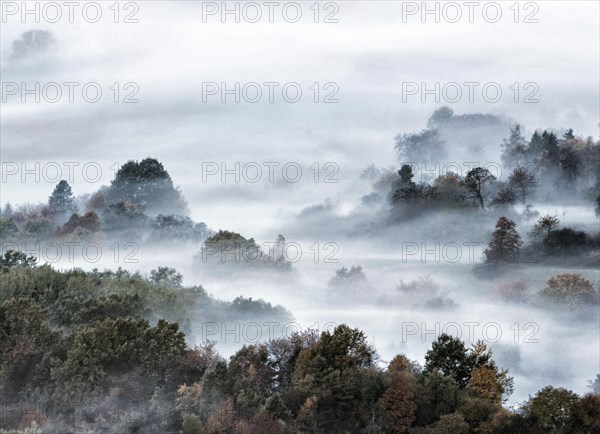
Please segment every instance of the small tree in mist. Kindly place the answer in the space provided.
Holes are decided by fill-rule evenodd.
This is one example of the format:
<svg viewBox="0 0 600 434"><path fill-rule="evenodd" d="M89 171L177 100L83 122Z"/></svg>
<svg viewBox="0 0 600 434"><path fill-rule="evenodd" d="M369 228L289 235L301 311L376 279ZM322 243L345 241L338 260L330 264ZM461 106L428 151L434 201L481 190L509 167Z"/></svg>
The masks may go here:
<svg viewBox="0 0 600 434"><path fill-rule="evenodd" d="M531 233L534 237L538 239L542 237L547 238L550 234L551 231L556 229L560 225L560 220L555 216L545 215L547 216L540 217L536 223L532 228Z"/></svg>
<svg viewBox="0 0 600 434"><path fill-rule="evenodd" d="M365 285L367 284L367 280L361 266L351 266L349 269L345 267L336 270L336 275L329 281L328 285L331 287L339 287L348 286Z"/></svg>
<svg viewBox="0 0 600 434"><path fill-rule="evenodd" d="M440 285L429 275L424 276L420 276L415 280L405 283L402 279L397 287L396 285L396 290L408 295L414 296L427 297L436 296L440 289Z"/></svg>
<svg viewBox="0 0 600 434"><path fill-rule="evenodd" d="M73 213L77 211L77 209L74 203L75 199L72 193L72 189L66 180L61 180L56 186L48 200L48 204L51 209L56 212L63 214Z"/></svg>
<svg viewBox="0 0 600 434"><path fill-rule="evenodd" d="M567 305L570 311L574 310L585 303L593 303L596 292L592 283L579 274L569 273L564 273L548 279L546 286L540 293L542 297L551 303L557 305Z"/></svg>
<svg viewBox="0 0 600 434"><path fill-rule="evenodd" d="M517 262L518 256L518 252L523 243L520 236L516 230L516 223L505 217L500 217L496 224L496 229L493 233L489 246L484 250L485 262L490 263L498 263L502 262L511 263Z"/></svg>
<svg viewBox="0 0 600 434"><path fill-rule="evenodd" d="M515 204L517 200L517 196L514 189L509 184L504 184L500 186L498 191L491 202L491 206L498 208L507 208Z"/></svg>
<svg viewBox="0 0 600 434"><path fill-rule="evenodd" d="M527 222L530 220L539 216L539 212L533 208L531 204L527 204L525 208L521 214L521 217L527 221Z"/></svg>
<svg viewBox="0 0 600 434"><path fill-rule="evenodd" d="M518 194L519 199L524 206L529 195L533 193L537 183L537 179L534 172L531 171L524 167L516 167L509 176L508 181L508 185L514 189Z"/></svg>
<svg viewBox="0 0 600 434"><path fill-rule="evenodd" d="M485 208L484 203L485 190L487 185L495 181L496 177L489 172L489 170L481 167L476 167L468 172L465 178L465 185L469 193L471 198L476 199L483 210Z"/></svg>
<svg viewBox="0 0 600 434"><path fill-rule="evenodd" d="M499 285L496 289L496 291L503 301L507 302L518 303L522 303L527 301L527 282L522 279L516 281L508 282L504 282Z"/></svg>

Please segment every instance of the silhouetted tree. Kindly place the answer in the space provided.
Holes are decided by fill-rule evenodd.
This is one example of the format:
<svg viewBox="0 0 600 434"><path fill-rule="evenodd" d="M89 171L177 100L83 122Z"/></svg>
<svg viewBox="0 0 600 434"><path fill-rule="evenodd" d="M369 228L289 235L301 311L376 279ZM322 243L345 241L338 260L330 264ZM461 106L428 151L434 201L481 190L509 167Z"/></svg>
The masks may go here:
<svg viewBox="0 0 600 434"><path fill-rule="evenodd" d="M516 223L505 217L500 217L496 224L496 230L493 232L491 240L488 246L484 251L485 260L489 263L499 263L502 261L512 263L516 262L518 258L518 252L523 243L520 236L516 230Z"/></svg>
<svg viewBox="0 0 600 434"><path fill-rule="evenodd" d="M73 213L77 211L74 201L75 199L72 193L71 187L66 180L61 180L56 186L48 200L48 204L51 209L59 213L64 214Z"/></svg>
<svg viewBox="0 0 600 434"><path fill-rule="evenodd" d="M545 215L547 216L540 217L536 223L533 227L531 232L534 237L538 237L543 236L547 238L552 230L554 230L560 225L560 220L555 216Z"/></svg>
<svg viewBox="0 0 600 434"><path fill-rule="evenodd" d="M479 203L482 209L484 208L484 198L486 185L496 180L496 177L491 174L488 169L478 167L470 170L465 177L465 185L472 198L476 199Z"/></svg>
<svg viewBox="0 0 600 434"><path fill-rule="evenodd" d="M534 173L530 171L524 167L516 167L509 176L508 181L508 185L514 189L518 194L520 200L523 205L525 205L527 201L527 197L533 192L537 183L537 179Z"/></svg>
<svg viewBox="0 0 600 434"><path fill-rule="evenodd" d="M166 212L172 214L178 214L186 212L186 204L179 190L175 188L170 176L161 163L154 158L147 158L139 162L135 161L129 161L118 170L106 194L111 203L116 203L128 201L151 212Z"/></svg>

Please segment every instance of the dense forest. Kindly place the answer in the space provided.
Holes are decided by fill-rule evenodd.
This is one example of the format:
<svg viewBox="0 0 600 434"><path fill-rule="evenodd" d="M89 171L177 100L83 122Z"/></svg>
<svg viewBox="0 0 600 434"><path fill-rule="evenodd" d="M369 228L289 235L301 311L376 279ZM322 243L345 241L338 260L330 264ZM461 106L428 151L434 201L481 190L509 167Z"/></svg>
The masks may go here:
<svg viewBox="0 0 600 434"><path fill-rule="evenodd" d="M183 330L191 328L189 317L198 307L206 320L247 320L262 316L290 320L288 311L261 301L237 299L233 303L218 302L199 287L181 287L181 276L174 269L155 269L148 280L126 271L56 271L47 266L36 266L34 258L13 252L2 257L0 374L3 409L3 425L47 432L147 432L222 433L348 432L433 433L594 433L600 430L600 376L590 383L590 393L582 397L564 388L545 387L514 413L502 407L514 387L509 371L498 366L486 344L480 340L468 349L461 340L442 333L425 355L424 367L400 354L382 368L377 352L363 332L343 324L319 334L311 330L240 348L228 361L219 355L213 341L190 349Z"/></svg>
<svg viewBox="0 0 600 434"><path fill-rule="evenodd" d="M517 405L507 405L516 385L517 361L504 357L485 340L468 341L444 332L437 335L418 361L399 351L384 359L365 331L352 324L351 307L422 314L435 319L444 315L462 315L481 299L510 314L539 315L563 331L598 333L600 300L597 271L600 264L600 142L570 130L536 130L526 137L520 124L494 115L456 113L444 106L433 113L423 131L398 134L394 139L398 160L386 169L370 165L355 180L361 187L352 212L338 215L332 203L310 205L274 230L270 241L224 228L215 229L192 219L188 204L162 163L152 157L121 165L110 184L90 194L76 196L66 179L57 183L43 204L4 204L0 214L0 433L411 433L415 434L522 433L600 433L600 373L591 378L586 392L552 385L552 378ZM388 260L406 264L407 251L418 264L416 253L421 241L449 242L467 240L481 246L471 261L445 259L476 283L451 285L438 268L419 276L404 269L390 278L358 255L317 275L306 285L306 268L288 256L289 241L280 233L300 235L299 227L326 230L343 238L384 249ZM229 302L200 285L186 285L180 267L161 266L144 273L125 260L115 270L70 266L48 260L43 245L74 246L76 258L88 244L102 246L112 257L114 242L131 247L143 261L146 248L191 270L190 281L210 282L215 288L232 287L240 295ZM345 312L349 318L325 330L288 328L300 306L268 302L274 291L257 298L247 296L256 285L302 295L302 289L319 292L321 308ZM223 335L205 332L220 324L237 333L255 323L263 339L241 338L229 358L219 353ZM499 162L465 166L457 161L489 161L491 145ZM547 206L588 211L553 213ZM389 334L398 335L397 323L389 324ZM552 358L559 355L538 353L537 357Z"/></svg>

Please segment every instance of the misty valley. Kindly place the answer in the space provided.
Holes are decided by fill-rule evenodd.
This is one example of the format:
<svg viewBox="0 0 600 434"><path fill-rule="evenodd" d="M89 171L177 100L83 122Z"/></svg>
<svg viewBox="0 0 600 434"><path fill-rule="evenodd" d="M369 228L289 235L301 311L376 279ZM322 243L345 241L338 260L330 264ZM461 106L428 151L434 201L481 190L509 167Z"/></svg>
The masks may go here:
<svg viewBox="0 0 600 434"><path fill-rule="evenodd" d="M565 127L530 130L515 119L496 114L462 113L441 105L417 131L389 131L396 159L381 167L360 156L362 168L349 174L334 163L295 163L301 170L256 164L243 173L240 166L208 162L192 167L198 190L213 188L215 213L205 217L178 182L179 171L148 154L120 162L109 183L84 194L65 179L34 185L38 203L3 201L0 216L0 433L454 433L600 433L600 359L598 343L600 323L600 141ZM294 181L300 172L310 186L324 181L334 186L325 193Z"/></svg>

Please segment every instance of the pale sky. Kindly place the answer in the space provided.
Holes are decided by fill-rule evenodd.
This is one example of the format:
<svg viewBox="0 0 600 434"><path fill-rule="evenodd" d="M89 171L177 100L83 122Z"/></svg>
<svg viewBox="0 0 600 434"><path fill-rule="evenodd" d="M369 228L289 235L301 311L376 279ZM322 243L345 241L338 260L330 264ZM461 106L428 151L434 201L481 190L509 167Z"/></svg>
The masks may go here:
<svg viewBox="0 0 600 434"><path fill-rule="evenodd" d="M421 130L434 109L446 103L458 114L478 112L502 115L522 123L529 134L536 128L574 128L576 133L598 137L599 106L599 3L594 1L538 1L535 8L521 1L517 24L510 2L499 2L503 15L497 23L486 22L480 9L491 2L481 2L470 23L465 2L457 2L464 16L457 23L435 22L430 15L423 24L419 15L402 15L410 2L364 1L321 3L319 21L331 12L338 23L314 23L313 2L298 2L304 14L296 24L285 21L280 10L287 3L279 2L270 24L264 2L258 2L264 17L256 23L221 21L218 14L204 17L202 2L139 1L134 16L139 23L114 23L111 3L101 3L103 14L99 22L90 24L76 9L73 23L69 23L66 8L59 23L34 22L34 16L4 15L1 32L2 83L59 83L64 93L59 102L21 103L20 94L3 96L1 130L1 160L33 167L35 163L96 162L103 168L101 181L93 183L76 179L73 185L76 194L92 192L112 178L111 164L153 156L163 162L190 202L194 216L204 221L212 199L240 198L233 185L203 184L198 173L203 162L298 162L307 167L314 163L336 162L341 179L351 179L371 161L386 168L397 163L392 140L397 133ZM455 103L435 102L431 94L424 104L419 94L403 97L403 82L426 83L427 88L456 81L466 93L465 81L479 83L471 103L465 94ZM221 101L218 93L203 100L202 89L205 82L259 83L264 94L258 103ZM2 202L45 201L54 184L46 181L21 183L21 177L10 175L2 185ZM41 54L15 57L13 42L30 30L49 30L56 41ZM296 188L297 195L287 199L298 207L305 196L317 202L331 195L340 186L305 184ZM98 104L82 101L81 85L95 81L104 92ZM297 83L304 93L301 100L294 104L284 101L280 90L284 83ZM136 88L123 88L125 83L136 83L138 104L113 103L115 81L120 83L120 100ZM504 94L495 104L484 100L480 91L485 83L497 83ZM69 103L64 82L79 82L74 103ZM268 101L266 82L279 82L274 103ZM338 103L322 103L322 99L334 91ZM133 9L121 2L120 21ZM314 103L313 83L319 83L319 103ZM520 87L519 101L514 103L514 82ZM534 90L537 103L522 102ZM530 13L537 23L523 23ZM446 5L446 16L455 13Z"/></svg>

